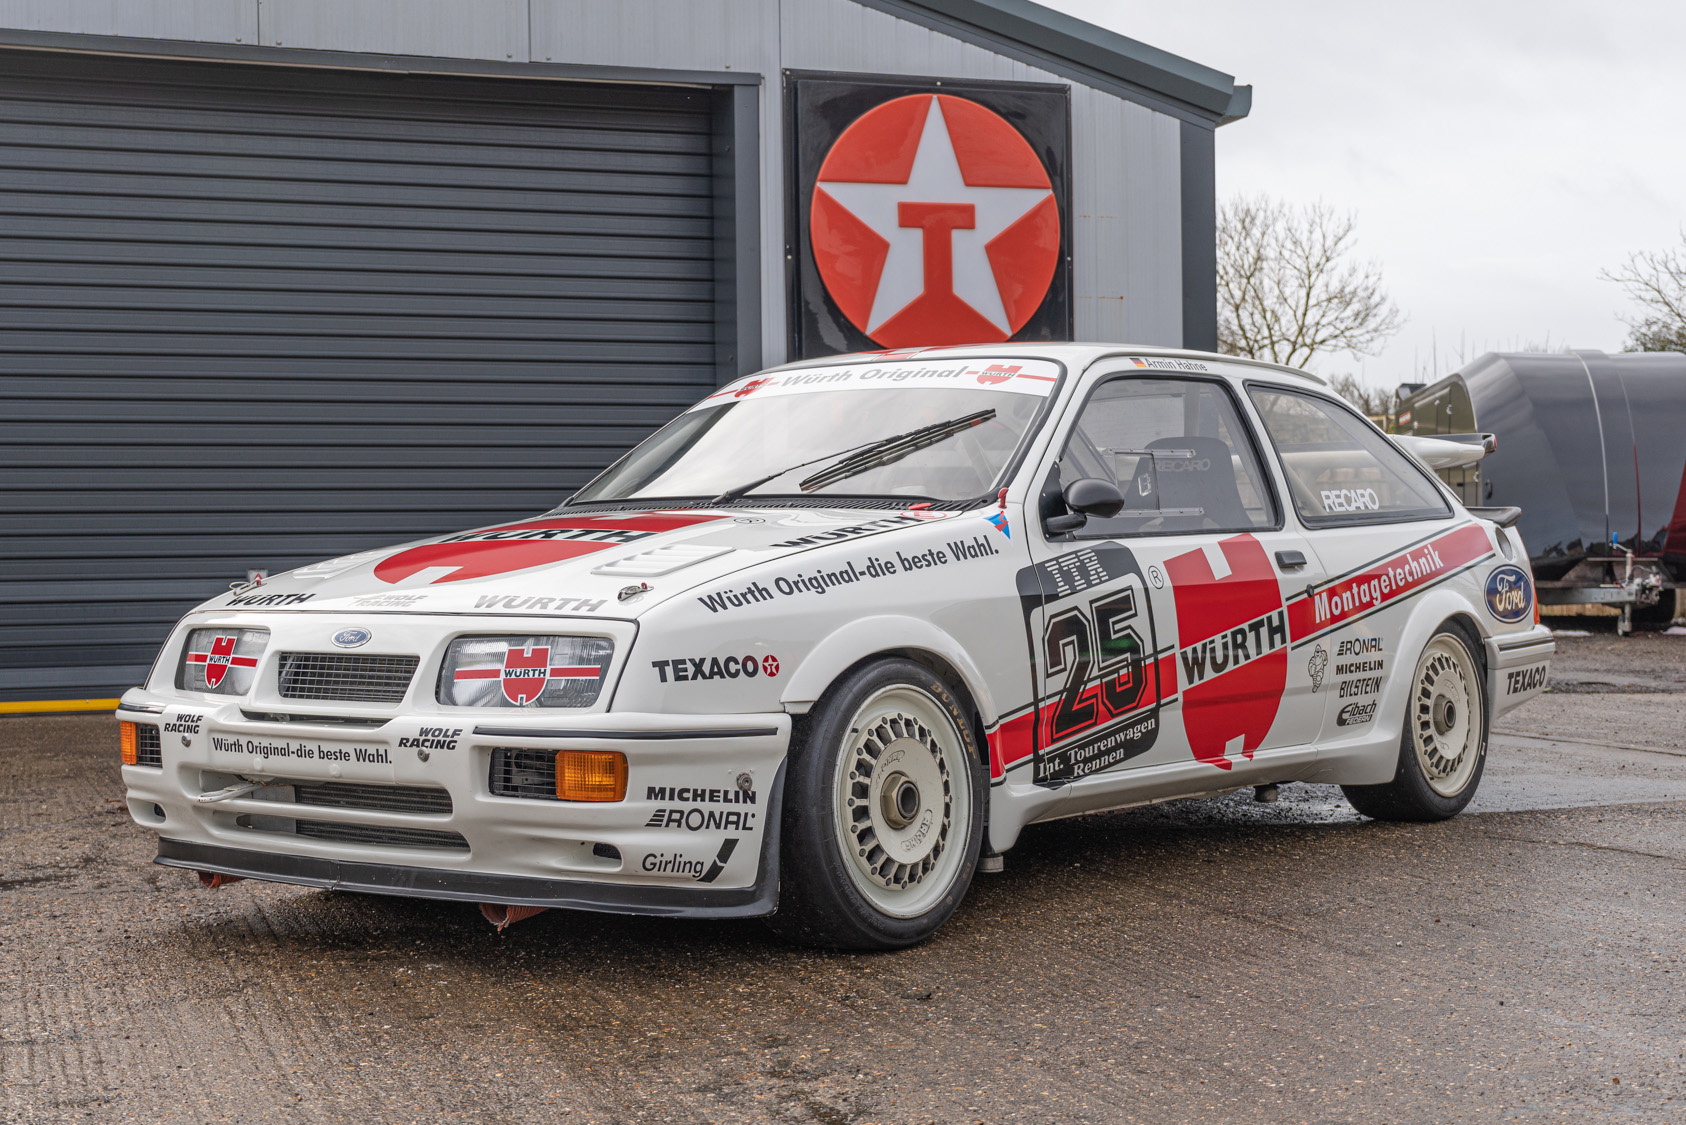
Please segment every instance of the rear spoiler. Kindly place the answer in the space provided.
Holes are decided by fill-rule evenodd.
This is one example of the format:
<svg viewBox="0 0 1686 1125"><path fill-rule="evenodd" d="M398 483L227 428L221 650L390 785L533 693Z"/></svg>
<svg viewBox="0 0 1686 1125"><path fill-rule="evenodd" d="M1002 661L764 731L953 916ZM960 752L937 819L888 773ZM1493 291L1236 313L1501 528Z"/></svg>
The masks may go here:
<svg viewBox="0 0 1686 1125"><path fill-rule="evenodd" d="M1508 528L1514 526L1522 514L1522 509L1514 506L1505 506L1501 507L1471 507L1465 508L1469 513L1479 518L1490 521L1502 528Z"/></svg>
<svg viewBox="0 0 1686 1125"><path fill-rule="evenodd" d="M1432 470L1466 467L1475 464L1496 450L1496 437L1491 432L1426 436L1393 434L1388 436L1401 448L1414 456Z"/></svg>

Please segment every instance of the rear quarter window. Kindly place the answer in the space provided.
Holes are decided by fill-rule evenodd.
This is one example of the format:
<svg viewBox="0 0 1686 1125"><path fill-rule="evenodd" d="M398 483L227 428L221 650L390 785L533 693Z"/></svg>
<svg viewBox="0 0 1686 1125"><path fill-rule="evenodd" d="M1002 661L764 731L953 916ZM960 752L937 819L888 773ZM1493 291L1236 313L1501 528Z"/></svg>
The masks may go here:
<svg viewBox="0 0 1686 1125"><path fill-rule="evenodd" d="M1285 389L1254 385L1248 391L1265 430L1278 455L1296 509L1306 527L1317 527L1436 518L1450 515L1450 506L1428 475L1362 417L1329 399Z"/></svg>

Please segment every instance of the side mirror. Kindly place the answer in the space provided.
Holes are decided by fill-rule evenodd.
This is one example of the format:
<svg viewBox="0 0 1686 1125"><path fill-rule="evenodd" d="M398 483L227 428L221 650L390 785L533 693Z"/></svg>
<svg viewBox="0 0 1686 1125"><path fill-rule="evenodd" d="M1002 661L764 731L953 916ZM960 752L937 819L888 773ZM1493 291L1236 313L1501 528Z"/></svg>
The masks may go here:
<svg viewBox="0 0 1686 1125"><path fill-rule="evenodd" d="M1118 487L1111 482L1095 478L1079 478L1064 488L1063 497L1069 512L1050 517L1044 521L1045 529L1052 534L1074 531L1084 526L1091 515L1103 518L1113 517L1124 507L1125 499Z"/></svg>

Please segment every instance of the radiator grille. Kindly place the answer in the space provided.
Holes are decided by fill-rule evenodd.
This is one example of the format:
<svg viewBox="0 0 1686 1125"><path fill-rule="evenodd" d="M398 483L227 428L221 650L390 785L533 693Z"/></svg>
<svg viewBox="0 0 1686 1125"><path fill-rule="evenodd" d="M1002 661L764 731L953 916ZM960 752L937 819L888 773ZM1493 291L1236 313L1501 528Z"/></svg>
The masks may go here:
<svg viewBox="0 0 1686 1125"><path fill-rule="evenodd" d="M454 832L402 827L353 825L301 819L296 821L295 830L297 835L327 841L387 846L463 850L468 850L469 846L465 838Z"/></svg>
<svg viewBox="0 0 1686 1125"><path fill-rule="evenodd" d="M278 691L284 698L389 703L402 702L419 662L419 657L412 655L364 655L317 653L282 653L279 658Z"/></svg>
<svg viewBox="0 0 1686 1125"><path fill-rule="evenodd" d="M492 750L489 784L492 795L557 801L555 767L556 750L499 747Z"/></svg>
<svg viewBox="0 0 1686 1125"><path fill-rule="evenodd" d="M162 766L160 728L154 725L137 723L136 765L158 768Z"/></svg>
<svg viewBox="0 0 1686 1125"><path fill-rule="evenodd" d="M454 810L450 792L442 787L402 786L344 782L294 782L294 802L301 805L410 813L449 814Z"/></svg>

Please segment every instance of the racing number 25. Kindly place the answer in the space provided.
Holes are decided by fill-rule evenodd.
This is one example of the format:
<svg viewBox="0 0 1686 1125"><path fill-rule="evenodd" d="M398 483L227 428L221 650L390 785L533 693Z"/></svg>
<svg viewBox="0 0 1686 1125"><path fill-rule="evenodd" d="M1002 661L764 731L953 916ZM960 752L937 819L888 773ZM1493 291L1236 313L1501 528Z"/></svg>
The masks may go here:
<svg viewBox="0 0 1686 1125"><path fill-rule="evenodd" d="M1044 634L1045 664L1049 681L1065 676L1065 685L1051 720L1044 745L1054 745L1110 719L1136 709L1145 690L1143 643L1132 621L1138 615L1136 590L1128 589L1101 596L1086 606L1069 607L1049 619ZM1090 690L1096 677L1100 682L1100 699Z"/></svg>

